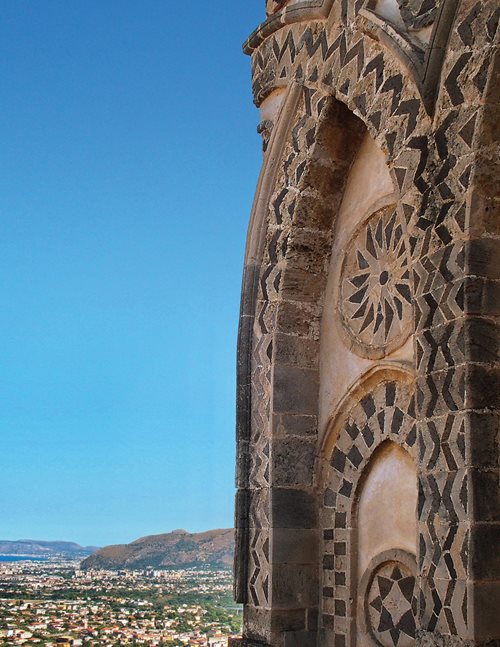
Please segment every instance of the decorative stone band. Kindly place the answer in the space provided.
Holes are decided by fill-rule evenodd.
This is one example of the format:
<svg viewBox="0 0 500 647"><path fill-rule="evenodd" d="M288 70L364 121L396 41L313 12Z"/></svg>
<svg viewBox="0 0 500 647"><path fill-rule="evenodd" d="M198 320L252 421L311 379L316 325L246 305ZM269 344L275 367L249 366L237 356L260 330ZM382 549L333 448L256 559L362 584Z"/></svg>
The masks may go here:
<svg viewBox="0 0 500 647"><path fill-rule="evenodd" d="M286 5L281 9L274 13L256 28L243 45L243 51L247 54L252 54L263 42L268 37L286 25L307 21L326 19L333 4L333 0L303 0L292 5Z"/></svg>
<svg viewBox="0 0 500 647"><path fill-rule="evenodd" d="M268 14L276 13L278 11L284 8L285 5L289 4L290 0L271 0L271 4L270 11L268 9Z"/></svg>
<svg viewBox="0 0 500 647"><path fill-rule="evenodd" d="M260 122L257 128L257 132L261 135L263 144L263 152L266 152L272 132L274 125L273 121L268 119Z"/></svg>
<svg viewBox="0 0 500 647"><path fill-rule="evenodd" d="M432 33L428 45L418 41L408 32L397 27L377 14L374 8L376 3L370 0L363 9L358 2L357 16L350 27L382 43L393 52L418 87L428 114L433 115L446 45L457 9L459 0L442 0L432 4L432 10L426 13L426 8L429 3L423 3L419 9L415 8L420 0L400 1L406 8L411 4L417 21L425 15L425 24L432 25ZM285 27L298 23L310 23L327 20L333 7L333 0L302 0L291 4L287 4L280 10L272 14L254 30L243 46L243 51L247 54L255 54L264 41ZM330 58L330 45L323 41L321 48ZM294 78L289 69L287 73L280 75L280 80ZM299 42L293 57L303 58L300 54L300 46ZM262 99L262 92L255 94L254 99L258 104ZM350 54L346 53L346 60L350 60ZM318 41L312 48L317 47ZM267 58L263 52L263 59Z"/></svg>

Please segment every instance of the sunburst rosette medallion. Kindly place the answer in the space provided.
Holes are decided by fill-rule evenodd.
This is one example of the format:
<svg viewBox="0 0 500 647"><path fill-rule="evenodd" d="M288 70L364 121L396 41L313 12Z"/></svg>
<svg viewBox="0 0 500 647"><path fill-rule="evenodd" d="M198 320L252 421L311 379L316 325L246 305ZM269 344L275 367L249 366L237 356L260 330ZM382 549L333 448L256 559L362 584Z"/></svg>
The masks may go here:
<svg viewBox="0 0 500 647"><path fill-rule="evenodd" d="M402 226L395 207L391 205L376 211L355 232L347 246L341 272L339 295L339 306L343 328L347 332L349 345L360 355L373 359L383 357L401 346L409 336L411 319L411 288L407 246Z"/></svg>

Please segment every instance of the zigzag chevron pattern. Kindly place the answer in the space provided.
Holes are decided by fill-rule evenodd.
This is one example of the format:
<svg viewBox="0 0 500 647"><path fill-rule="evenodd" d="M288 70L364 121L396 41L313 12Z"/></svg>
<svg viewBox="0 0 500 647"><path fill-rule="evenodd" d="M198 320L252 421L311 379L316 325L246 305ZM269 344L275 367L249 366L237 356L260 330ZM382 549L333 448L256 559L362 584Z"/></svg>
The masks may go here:
<svg viewBox="0 0 500 647"><path fill-rule="evenodd" d="M274 88L294 81L304 86L304 99L288 141L268 215L268 237L263 261L254 332L252 388L253 392L251 485L257 491L269 488L270 418L270 372L273 354L271 340L275 325L276 304L282 288L282 264L289 242L300 182L310 150L314 144L319 116L326 97L334 95L360 117L386 153L398 193L398 211L405 224L412 257L414 328L415 334L415 410L412 415L411 452L418 452L419 478L419 585L418 624L421 630L448 636L467 636L470 631L470 607L467 596L471 542L470 476L468 472L470 433L467 414L467 363L471 361L469 318L472 311L471 282L467 276L470 197L480 123L479 113L489 89L490 62L487 49L498 43L499 3L487 0L462 4L451 35L437 99L435 123L427 115L419 91L402 65L383 45L351 25L362 4L343 1L333 6L338 15L331 23L289 24L267 38L253 55L253 90L257 104ZM327 598L324 602L323 627L344 638L338 644L348 644L349 629L336 611L335 602L349 602L339 588L335 594L335 573L346 591L350 577L334 547L350 540L343 515L349 508L356 471L369 453L370 434L366 431L372 424L382 433L380 425L364 411L365 435L358 433L332 457L331 482L324 499L325 508L335 506L335 528L325 528L324 581ZM269 562L268 509L251 511L255 528L250 540L249 594L253 606L269 606ZM433 20L427 3L417 0L408 4L414 25ZM400 407L406 421L409 412Z"/></svg>
<svg viewBox="0 0 500 647"><path fill-rule="evenodd" d="M288 246L287 237L296 200L297 190L315 134L318 119L324 104L324 98L316 93L305 90L302 105L285 151L276 190L271 199L268 215L268 234L261 274L253 340L252 401L253 405L251 439L252 449L250 457L250 486L253 490L264 491L270 486L269 475L269 464L271 435L270 402L271 383L270 376L272 357L272 334L275 324L276 301L280 291L282 263ZM254 606L267 606L269 602L269 532L265 530L268 523L268 503L253 508L251 517L252 537L250 541L249 564L249 599Z"/></svg>

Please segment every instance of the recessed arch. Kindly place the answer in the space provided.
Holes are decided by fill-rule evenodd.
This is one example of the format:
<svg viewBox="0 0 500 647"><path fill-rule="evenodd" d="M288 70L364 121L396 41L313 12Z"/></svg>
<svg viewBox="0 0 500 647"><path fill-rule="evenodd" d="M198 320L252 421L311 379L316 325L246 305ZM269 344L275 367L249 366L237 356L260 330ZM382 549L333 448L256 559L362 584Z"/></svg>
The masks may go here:
<svg viewBox="0 0 500 647"><path fill-rule="evenodd" d="M351 514L354 523L358 529L358 571L361 576L371 560L379 553L396 548L417 555L417 531L416 522L417 500L417 471L416 462L406 447L386 438L373 450L356 486Z"/></svg>
<svg viewBox="0 0 500 647"><path fill-rule="evenodd" d="M351 384L331 415L323 433L318 439L319 453L323 460L329 460L337 442L341 430L354 406L361 401L364 396L370 393L381 383L394 382L410 385L414 385L414 376L412 372L412 365L386 361L373 366Z"/></svg>
<svg viewBox="0 0 500 647"><path fill-rule="evenodd" d="M377 371L352 393L349 401L340 411L330 428L330 439L323 444L320 492L321 500L320 527L323 539L322 544L321 576L322 582L321 614L325 645L334 644L335 635L343 635L347 645L363 644L364 629L358 614L360 582L370 562L380 554L390 550L399 550L414 556L417 551L416 523L417 483L416 461L417 443L414 385L412 377L407 372L392 368ZM385 536L378 517L370 515L370 498L378 503L372 513L379 514L384 511L384 501L378 498L377 488L386 485L395 474L403 483L411 474L411 484L400 492L391 489L396 501L399 493L410 508L402 517L399 531ZM386 515L388 529L397 530L398 515ZM416 578L418 572L414 568L412 577Z"/></svg>

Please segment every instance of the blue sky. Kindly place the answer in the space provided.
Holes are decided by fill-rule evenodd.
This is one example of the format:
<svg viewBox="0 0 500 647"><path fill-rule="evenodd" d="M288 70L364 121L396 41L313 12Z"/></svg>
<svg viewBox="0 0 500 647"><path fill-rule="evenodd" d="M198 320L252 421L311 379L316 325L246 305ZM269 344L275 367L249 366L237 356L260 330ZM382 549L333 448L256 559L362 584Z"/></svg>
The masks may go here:
<svg viewBox="0 0 500 647"><path fill-rule="evenodd" d="M260 142L255 130L259 118L250 94L250 60L241 53L241 43L263 16L264 0L233 3L196 0L180 3L163 0L18 0L2 4L0 74L2 81L0 136L0 268L3 299L0 314L0 421L2 457L0 475L0 539L66 539L94 545L128 541L143 535L184 527L192 531L233 525L235 352L241 276L247 222L261 158Z"/></svg>

